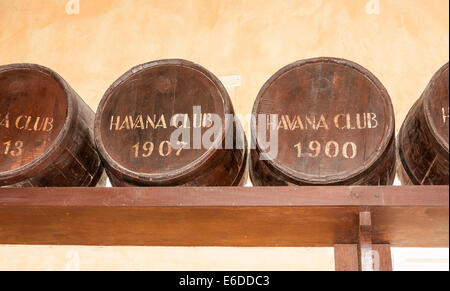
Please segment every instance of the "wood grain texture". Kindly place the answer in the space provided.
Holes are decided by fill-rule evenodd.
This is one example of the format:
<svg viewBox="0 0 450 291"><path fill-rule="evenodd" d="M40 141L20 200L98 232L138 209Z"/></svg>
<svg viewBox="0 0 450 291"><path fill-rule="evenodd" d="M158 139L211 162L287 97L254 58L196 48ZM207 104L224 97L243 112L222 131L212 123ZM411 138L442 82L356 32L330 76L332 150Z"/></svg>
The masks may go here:
<svg viewBox="0 0 450 291"><path fill-rule="evenodd" d="M376 271L393 271L393 264L392 259L391 246L386 244L372 244L372 249L377 255L376 262L377 260L377 267Z"/></svg>
<svg viewBox="0 0 450 291"><path fill-rule="evenodd" d="M394 114L390 98L385 88L375 76L359 65L347 60L332 58L316 58L296 62L284 67L271 77L260 90L253 108L253 113L261 124L260 116L277 115L278 121L267 121L259 131L260 124L252 128L252 137L256 139L256 149L252 149L250 175L254 185L264 186L303 185L392 185L395 174L395 161ZM278 151L273 154L268 153L269 159L261 161L261 155L267 152L264 139L271 135L270 130L278 132Z"/></svg>
<svg viewBox="0 0 450 291"><path fill-rule="evenodd" d="M181 193L179 188L166 187L146 188L130 188L0 189L0 244L124 245L169 246L308 246L323 247L338 244L354 244L359 242L359 213L362 206L372 214L372 244L390 244L394 246L448 247L448 186L416 187L255 187L251 188L235 187L207 187L195 188L185 187Z"/></svg>
<svg viewBox="0 0 450 291"><path fill-rule="evenodd" d="M435 74L420 98L414 105L409 112L401 128L398 136L399 146L397 158L398 162L397 171L401 180L403 185L448 185L449 181L449 112L449 65L447 63Z"/></svg>
<svg viewBox="0 0 450 291"><path fill-rule="evenodd" d="M334 246L335 262L335 271L358 271L359 267L358 244L340 244Z"/></svg>
<svg viewBox="0 0 450 291"><path fill-rule="evenodd" d="M334 246L335 266L335 271L360 271L360 260L358 248L358 244L349 244L345 245L341 244ZM374 253L373 255L374 265L374 271L392 271L393 269L391 249L390 245L383 244L372 244L371 248Z"/></svg>
<svg viewBox="0 0 450 291"><path fill-rule="evenodd" d="M359 267L361 271L374 271L374 262L372 244L372 230L371 213L368 211L361 211L359 214L359 241L358 245L359 261Z"/></svg>
<svg viewBox="0 0 450 291"><path fill-rule="evenodd" d="M234 110L227 92L218 78L201 66L185 60L171 59L155 61L134 67L114 82L106 92L99 106L95 124L96 142L112 182L116 186L229 186L242 184L246 166L247 144L244 132L238 119L228 122L226 116L234 116ZM184 129L187 138L183 139L184 145L179 149L180 144L172 144L171 137L175 130ZM210 137L211 145L205 145L202 138L212 129L215 133ZM226 139L231 140L231 147Z"/></svg>
<svg viewBox="0 0 450 291"><path fill-rule="evenodd" d="M95 186L103 173L103 168L94 144L93 131L94 113L65 81L58 74L47 68L32 64L15 64L0 67L0 186L17 187L40 187L51 186L55 187L86 186Z"/></svg>

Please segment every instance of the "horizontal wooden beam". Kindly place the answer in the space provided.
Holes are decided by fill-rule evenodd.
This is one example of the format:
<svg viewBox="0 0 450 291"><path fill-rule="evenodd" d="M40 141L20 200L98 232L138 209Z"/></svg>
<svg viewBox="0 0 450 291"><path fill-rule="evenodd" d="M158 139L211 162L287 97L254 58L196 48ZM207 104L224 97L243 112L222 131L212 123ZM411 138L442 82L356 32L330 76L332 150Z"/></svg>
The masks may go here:
<svg viewBox="0 0 450 291"><path fill-rule="evenodd" d="M362 206L370 212L372 219L372 244L389 244L393 246L447 247L449 231L449 205L448 186L374 187L303 187L153 188L30 188L26 189L0 188L0 244L108 245L179 246L331 246L337 244L357 244L359 239L359 213Z"/></svg>

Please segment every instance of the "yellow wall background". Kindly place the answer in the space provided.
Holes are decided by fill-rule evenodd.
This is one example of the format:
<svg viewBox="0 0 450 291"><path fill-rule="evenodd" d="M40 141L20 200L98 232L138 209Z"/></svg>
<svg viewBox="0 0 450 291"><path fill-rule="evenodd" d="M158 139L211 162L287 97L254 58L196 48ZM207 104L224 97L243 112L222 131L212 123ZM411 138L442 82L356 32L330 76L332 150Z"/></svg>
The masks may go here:
<svg viewBox="0 0 450 291"><path fill-rule="evenodd" d="M156 59L169 58L184 58L200 64L219 76L241 75L242 85L231 92L237 113L249 114L255 98L262 84L281 67L299 59L321 56L342 57L359 63L374 73L386 87L393 101L398 129L409 109L422 92L434 73L449 59L449 1L443 0L180 0L0 0L0 65L21 62L37 63L51 68L63 76L95 111L103 94L111 83L133 66ZM279 251L274 249L243 251L239 249L178 249L175 253L170 249L100 248L70 248L91 260L81 262L81 269L129 268L196 269L270 268L275 269L332 269L333 259L330 250L282 250L284 255L279 259ZM63 269L68 260L67 248L2 246L0 250L0 269ZM146 265L146 259L127 265L133 255L149 259L154 265ZM76 5L65 9L70 1Z"/></svg>
<svg viewBox="0 0 450 291"><path fill-rule="evenodd" d="M201 64L219 76L236 74L242 76L242 85L232 93L237 113L246 114L250 112L255 98L263 83L281 67L299 59L321 56L332 56L346 58L362 65L374 73L387 88L393 101L397 119L397 129L414 101L418 98L435 71L449 60L449 1L443 0L187 0L0 0L0 64L23 62L38 63L49 67L60 73L89 104L95 110L103 94L111 83L133 66L156 59L169 58L184 58ZM79 3L79 14L67 14L66 4L70 2ZM77 5L69 7L69 12L77 12Z"/></svg>

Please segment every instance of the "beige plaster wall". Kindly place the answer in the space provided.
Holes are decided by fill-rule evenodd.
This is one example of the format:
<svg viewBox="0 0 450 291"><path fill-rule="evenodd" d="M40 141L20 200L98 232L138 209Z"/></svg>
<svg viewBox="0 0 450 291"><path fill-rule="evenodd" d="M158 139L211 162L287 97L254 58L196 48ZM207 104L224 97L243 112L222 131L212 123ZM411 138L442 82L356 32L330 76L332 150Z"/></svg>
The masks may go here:
<svg viewBox="0 0 450 291"><path fill-rule="evenodd" d="M242 271L253 270L257 271L276 270L306 270L327 271L334 270L334 253L332 248L207 248L167 247L91 247L69 246L0 246L0 270L65 270L76 271L109 270L113 271L120 270L162 270L171 271L175 270L184 271L227 271L231 270Z"/></svg>
<svg viewBox="0 0 450 291"><path fill-rule="evenodd" d="M246 0L0 0L0 65L19 62L31 62L45 65L60 73L89 104L95 110L104 92L113 81L134 65L161 58L184 58L201 64L219 76L241 75L241 86L232 90L233 100L238 113L245 114L249 113L259 89L272 74L286 64L301 59L320 56L332 56L350 59L364 66L374 73L387 88L393 100L398 128L412 104L419 96L435 71L449 60L449 1L442 0ZM232 268L243 269L301 269L307 266L322 269L333 268L331 249L290 249L279 252L275 249L231 249L109 248L0 246L0 269L66 269L81 255L81 269L115 269L128 267L132 269L228 269ZM76 5L66 7L70 1Z"/></svg>
<svg viewBox="0 0 450 291"><path fill-rule="evenodd" d="M263 83L282 66L300 59L321 56L332 56L350 59L364 66L374 73L387 88L393 100L398 126L415 100L419 97L434 72L449 60L449 1L445 0L260 0L34 0L0 0L0 64L20 62L33 62L48 66L60 73L95 110L103 93L111 83L132 66L152 60L164 58L185 58L201 64L217 75L242 75L242 86L234 90L233 99L238 112L242 114L250 112L254 99ZM67 14L77 12L77 5L65 8L70 1L80 4L79 14Z"/></svg>

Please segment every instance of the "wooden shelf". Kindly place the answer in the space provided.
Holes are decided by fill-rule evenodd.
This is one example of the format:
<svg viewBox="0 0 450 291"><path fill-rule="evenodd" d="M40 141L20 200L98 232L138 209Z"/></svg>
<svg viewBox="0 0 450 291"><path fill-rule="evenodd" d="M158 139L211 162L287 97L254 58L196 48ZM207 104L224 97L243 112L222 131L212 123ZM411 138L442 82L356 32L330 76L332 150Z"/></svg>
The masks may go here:
<svg viewBox="0 0 450 291"><path fill-rule="evenodd" d="M373 244L386 244L403 247L449 247L449 186L353 187L284 187L170 188L54 188L0 189L0 244L92 245L113 246L119 245L140 246L269 246L300 247L327 247L339 244L358 244L360 240L360 212L369 212L371 216L371 238Z"/></svg>

